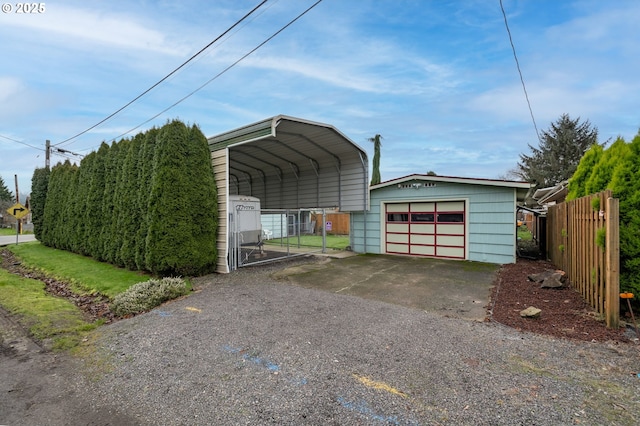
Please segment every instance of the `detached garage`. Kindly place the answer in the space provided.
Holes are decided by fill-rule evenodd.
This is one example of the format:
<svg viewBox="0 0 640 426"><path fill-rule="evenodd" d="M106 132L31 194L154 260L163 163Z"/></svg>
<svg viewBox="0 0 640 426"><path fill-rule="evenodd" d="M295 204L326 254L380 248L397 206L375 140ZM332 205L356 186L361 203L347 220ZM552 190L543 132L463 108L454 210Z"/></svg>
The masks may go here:
<svg viewBox="0 0 640 426"><path fill-rule="evenodd" d="M415 174L385 182L370 187L370 208L368 212L352 212L352 233L353 251L361 253L392 254L478 261L502 264L516 262L516 204L523 201L531 185L525 182L424 175Z"/></svg>

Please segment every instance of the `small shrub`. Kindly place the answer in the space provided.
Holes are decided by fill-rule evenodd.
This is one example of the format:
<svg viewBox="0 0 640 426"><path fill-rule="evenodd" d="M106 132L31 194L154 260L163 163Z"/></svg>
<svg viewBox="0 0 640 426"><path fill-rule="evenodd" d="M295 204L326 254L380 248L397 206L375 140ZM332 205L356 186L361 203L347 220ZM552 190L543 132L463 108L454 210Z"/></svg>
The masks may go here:
<svg viewBox="0 0 640 426"><path fill-rule="evenodd" d="M160 280L156 279L151 279L145 282L141 282L132 286L124 292L117 295L111 304L111 308L114 313L121 317L129 315L133 315L150 310L166 301L179 297L188 293L189 287L185 281L181 278L168 277Z"/></svg>
<svg viewBox="0 0 640 426"><path fill-rule="evenodd" d="M591 205L593 210L595 211L599 211L600 209L600 199L599 197L595 197L591 199Z"/></svg>
<svg viewBox="0 0 640 426"><path fill-rule="evenodd" d="M558 248L561 253L563 253L565 249L565 247L562 243Z"/></svg>

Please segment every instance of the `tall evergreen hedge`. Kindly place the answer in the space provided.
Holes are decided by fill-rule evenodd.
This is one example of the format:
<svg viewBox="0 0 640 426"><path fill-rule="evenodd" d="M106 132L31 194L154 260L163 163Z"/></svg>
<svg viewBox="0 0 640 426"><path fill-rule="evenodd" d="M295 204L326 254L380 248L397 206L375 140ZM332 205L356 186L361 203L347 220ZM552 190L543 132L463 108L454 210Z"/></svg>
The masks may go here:
<svg viewBox="0 0 640 426"><path fill-rule="evenodd" d="M569 182L569 191L568 200L610 189L615 197L619 199L620 205L619 217L620 221L620 287L623 292L631 292L640 297L640 144L640 133L629 143L625 142L623 138L619 138L604 151L595 146L590 149L601 152L587 152L582 159L574 175Z"/></svg>
<svg viewBox="0 0 640 426"><path fill-rule="evenodd" d="M36 168L32 177L31 193L30 198L30 207L32 214L32 222L34 226L34 233L36 238L40 241L42 234L42 226L48 185L49 183L50 168Z"/></svg>
<svg viewBox="0 0 640 426"><path fill-rule="evenodd" d="M131 269L147 270L159 275L200 275L214 271L217 260L216 244L217 226L217 192L206 138L196 125L189 127L175 119L159 129L153 129L110 145L103 143L98 150L87 155L77 167L68 161L49 170L37 169L32 179L33 189L32 201L36 236L45 245L79 253Z"/></svg>
<svg viewBox="0 0 640 426"><path fill-rule="evenodd" d="M188 275L197 275L215 268L216 259L208 254L216 252L216 240L217 218L209 213L217 209L217 199L209 151L206 139L197 127L189 128L179 121L173 121L162 128L158 133L154 158L154 174L148 206L148 232L146 240L146 264L148 269L157 274L171 274L179 271ZM201 173L205 169L209 173Z"/></svg>

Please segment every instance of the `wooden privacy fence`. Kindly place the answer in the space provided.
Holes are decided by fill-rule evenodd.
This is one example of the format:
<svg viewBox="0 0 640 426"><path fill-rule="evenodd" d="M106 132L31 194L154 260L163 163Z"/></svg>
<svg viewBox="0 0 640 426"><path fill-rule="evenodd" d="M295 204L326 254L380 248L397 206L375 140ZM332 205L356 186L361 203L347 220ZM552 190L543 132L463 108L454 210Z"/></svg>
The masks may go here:
<svg viewBox="0 0 640 426"><path fill-rule="evenodd" d="M338 235L350 235L350 213L327 213L325 216L325 223L323 223L321 214L314 215L314 219L316 228L315 232L321 234L323 225L325 226L327 234Z"/></svg>
<svg viewBox="0 0 640 426"><path fill-rule="evenodd" d="M618 328L619 321L619 200L612 197L611 190L601 192L549 207L547 214L547 249L548 257L555 266L565 271L571 284L599 314L604 315L607 327Z"/></svg>

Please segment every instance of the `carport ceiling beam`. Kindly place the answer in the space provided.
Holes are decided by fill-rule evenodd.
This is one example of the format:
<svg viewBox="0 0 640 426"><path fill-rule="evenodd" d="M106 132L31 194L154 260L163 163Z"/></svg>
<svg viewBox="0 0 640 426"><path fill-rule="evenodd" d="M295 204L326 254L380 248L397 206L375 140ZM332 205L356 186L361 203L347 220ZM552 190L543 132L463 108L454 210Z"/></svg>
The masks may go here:
<svg viewBox="0 0 640 426"><path fill-rule="evenodd" d="M299 181L300 178L300 172L298 166L294 163L289 163L290 166L294 174Z"/></svg>
<svg viewBox="0 0 640 426"><path fill-rule="evenodd" d="M233 163L239 164L249 169L252 169L260 173L262 177L263 181L266 180L266 175L263 170L258 168L254 166L237 160L233 160Z"/></svg>
<svg viewBox="0 0 640 426"><path fill-rule="evenodd" d="M319 163L314 158L310 157L304 153L289 146L285 143L277 139L273 139L275 140L273 141L278 143L283 147L309 160L318 175L317 169L318 171L319 169Z"/></svg>
<svg viewBox="0 0 640 426"><path fill-rule="evenodd" d="M241 162L237 160L233 160L234 164L239 164L248 168L256 171L260 173L262 180L264 193L266 194L267 182L267 180L265 172L261 169L255 167L251 165ZM253 192L253 187L251 190L252 194Z"/></svg>
<svg viewBox="0 0 640 426"><path fill-rule="evenodd" d="M245 175L246 175L246 179L251 189L253 187L253 183L251 174L249 172L230 166L230 169L233 169ZM246 195L250 195L252 194L248 194Z"/></svg>
<svg viewBox="0 0 640 426"><path fill-rule="evenodd" d="M278 173L278 177L281 181L283 177L283 173L281 168L277 165L273 163L266 161L265 160L248 153L247 153L243 151L237 150L233 152L239 154L240 154L250 158L255 161L261 162L270 166L276 169Z"/></svg>
<svg viewBox="0 0 640 426"><path fill-rule="evenodd" d="M261 147L257 146L252 147L263 152L266 154L276 158L282 161L283 162L288 163L292 169L299 170L299 169L298 165L286 158L282 157L267 150Z"/></svg>
<svg viewBox="0 0 640 426"><path fill-rule="evenodd" d="M236 187L236 192L240 193L240 189L239 178L234 174L230 173L230 177L234 178Z"/></svg>
<svg viewBox="0 0 640 426"><path fill-rule="evenodd" d="M302 134L281 131L277 133L279 134L293 136L303 139L317 148L323 151L335 159L336 163L337 163L338 171L340 171L341 165L341 161L339 157L335 154L327 149L323 146L315 142L306 136Z"/></svg>

